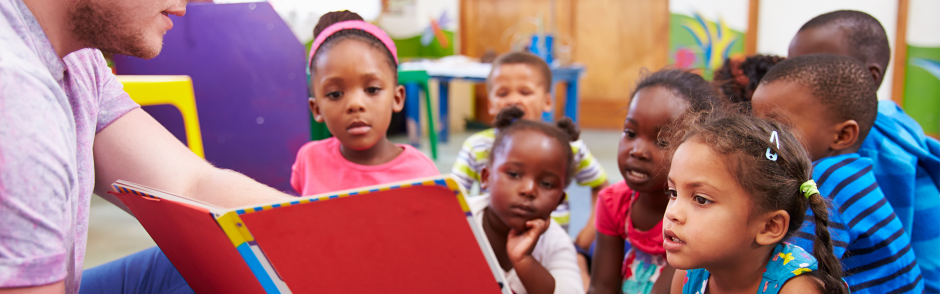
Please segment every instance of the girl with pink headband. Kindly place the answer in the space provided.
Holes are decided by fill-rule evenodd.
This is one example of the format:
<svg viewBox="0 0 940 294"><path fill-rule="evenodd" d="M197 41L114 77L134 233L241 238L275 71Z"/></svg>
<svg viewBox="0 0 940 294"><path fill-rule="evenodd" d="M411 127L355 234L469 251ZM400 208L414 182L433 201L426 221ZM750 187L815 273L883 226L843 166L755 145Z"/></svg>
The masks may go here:
<svg viewBox="0 0 940 294"><path fill-rule="evenodd" d="M395 144L387 139L386 134L393 113L403 110L405 96L404 87L397 84L397 55L396 48L390 37L378 27L363 21L358 14L347 11L336 11L323 15L314 30L315 39L310 52L307 68L310 73L310 91L309 106L316 121L326 124L333 137L308 143L302 146L292 167L291 185L300 195L309 195L432 176L440 174L433 162L425 155L411 146Z"/></svg>

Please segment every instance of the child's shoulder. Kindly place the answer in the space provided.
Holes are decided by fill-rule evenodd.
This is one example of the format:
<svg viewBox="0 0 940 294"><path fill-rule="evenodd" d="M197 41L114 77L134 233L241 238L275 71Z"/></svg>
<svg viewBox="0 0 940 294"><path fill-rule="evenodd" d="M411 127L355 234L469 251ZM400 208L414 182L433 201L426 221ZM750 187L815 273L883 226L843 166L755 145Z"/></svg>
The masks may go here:
<svg viewBox="0 0 940 294"><path fill-rule="evenodd" d="M540 236L539 243L545 244L542 246L548 246L554 249L563 249L571 246L572 251L574 249L573 244L567 232L564 228L553 219L549 218L549 226L544 233Z"/></svg>
<svg viewBox="0 0 940 294"><path fill-rule="evenodd" d="M614 236L623 234L625 226L624 220L630 209L630 202L633 198L635 193L622 181L611 185L601 190L598 195L597 205L596 226L599 231L606 234Z"/></svg>
<svg viewBox="0 0 940 294"><path fill-rule="evenodd" d="M814 162L813 177L819 188L820 194L830 198L838 198L839 195L830 195L831 193L846 194L849 196L855 195L860 190L872 185L876 182L873 171L873 162L869 159L861 156L857 153L851 153L827 157ZM858 189L840 189L848 184ZM883 192L879 189L875 189L869 193L881 194Z"/></svg>
<svg viewBox="0 0 940 294"><path fill-rule="evenodd" d="M589 150L586 143L580 138L576 140L572 141L569 143L572 148L572 151L575 153L586 151L590 151Z"/></svg>
<svg viewBox="0 0 940 294"><path fill-rule="evenodd" d="M333 148L338 152L339 145L339 141L334 137L329 138L320 140L312 141L303 144L297 152L297 160L299 160L313 157L318 158L323 158L325 155L330 153Z"/></svg>
<svg viewBox="0 0 940 294"><path fill-rule="evenodd" d="M621 181L614 184L608 186L601 190L598 195L599 199L603 199L606 201L610 201L617 204L629 201L634 195L633 190L629 188L625 181Z"/></svg>
<svg viewBox="0 0 940 294"><path fill-rule="evenodd" d="M790 243L781 243L776 245L771 259L768 263L765 271L763 275L765 279L776 281L781 284L794 277L817 270L818 266L817 261L814 256L809 253L801 247Z"/></svg>
<svg viewBox="0 0 940 294"><path fill-rule="evenodd" d="M399 156L405 162L412 164L418 164L426 166L424 167L429 167L436 171L437 169L432 159L419 150L410 145L404 144L397 145L403 148L403 152Z"/></svg>
<svg viewBox="0 0 940 294"><path fill-rule="evenodd" d="M491 128L475 133L467 138L464 143L464 146L476 146L482 143L491 146L496 136L498 130L495 128Z"/></svg>
<svg viewBox="0 0 940 294"><path fill-rule="evenodd" d="M863 157L858 153L851 153L836 155L823 158L818 160L813 163L814 167L813 169L814 177L818 174L831 174L837 172L860 171L858 170L866 169L874 164L869 158Z"/></svg>
<svg viewBox="0 0 940 294"><path fill-rule="evenodd" d="M320 140L310 141L302 145L298 152L299 153L304 153L313 151L316 152L321 152L327 150L333 146L337 146L338 140L334 137L324 139Z"/></svg>

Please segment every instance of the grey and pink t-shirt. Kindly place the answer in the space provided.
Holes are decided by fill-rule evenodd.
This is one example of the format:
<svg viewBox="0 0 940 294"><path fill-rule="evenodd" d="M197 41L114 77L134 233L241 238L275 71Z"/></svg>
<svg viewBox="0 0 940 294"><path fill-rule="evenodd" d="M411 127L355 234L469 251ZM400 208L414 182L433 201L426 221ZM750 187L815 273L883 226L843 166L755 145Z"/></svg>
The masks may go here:
<svg viewBox="0 0 940 294"><path fill-rule="evenodd" d="M95 179L92 147L97 133L128 112L140 106L130 99L107 66L100 50L83 49L59 59L49 40L34 16L20 0L0 0L0 288L42 285L65 280L67 293L78 293L86 243L89 206Z"/></svg>

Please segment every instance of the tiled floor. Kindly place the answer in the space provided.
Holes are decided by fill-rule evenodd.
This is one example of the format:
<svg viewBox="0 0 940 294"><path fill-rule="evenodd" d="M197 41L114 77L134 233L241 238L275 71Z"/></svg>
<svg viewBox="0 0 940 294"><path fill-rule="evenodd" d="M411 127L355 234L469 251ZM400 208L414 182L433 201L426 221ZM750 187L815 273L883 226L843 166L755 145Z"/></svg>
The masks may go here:
<svg viewBox="0 0 940 294"><path fill-rule="evenodd" d="M155 245L151 238L134 218L99 197L93 197L91 204L90 221L88 233L88 241L84 266L90 268L122 257L138 251ZM592 152L608 173L611 182L621 181L621 176L617 169L616 159L617 145L621 133L617 131L607 131L585 130L581 136ZM572 185L568 190L571 213L570 229L572 236L585 224L590 210L590 192L589 188ZM449 173L455 159L463 141L472 133L451 134L450 142L439 144L439 158L436 162L438 168L443 173ZM391 139L398 143L404 143L408 140L403 137L395 137ZM429 147L426 143L421 145L421 150L429 154Z"/></svg>

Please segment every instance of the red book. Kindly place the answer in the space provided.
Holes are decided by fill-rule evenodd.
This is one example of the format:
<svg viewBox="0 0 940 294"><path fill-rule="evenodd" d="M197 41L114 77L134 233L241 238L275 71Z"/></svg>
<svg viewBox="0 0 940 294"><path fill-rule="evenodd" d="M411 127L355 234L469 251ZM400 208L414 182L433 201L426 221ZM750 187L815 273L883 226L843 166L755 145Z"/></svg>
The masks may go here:
<svg viewBox="0 0 940 294"><path fill-rule="evenodd" d="M449 175L299 198L292 201L232 209L225 209L133 183L118 181L113 184L115 194L132 212L192 288L198 293L510 293L498 263L482 229L473 219L459 187Z"/></svg>

